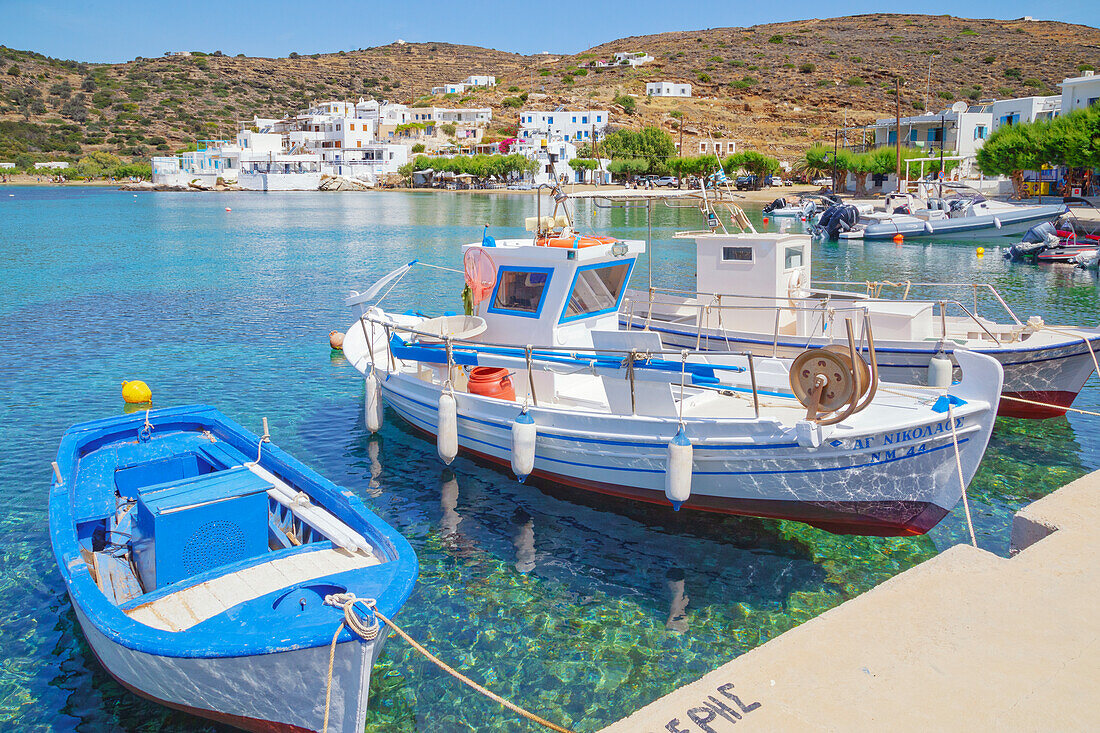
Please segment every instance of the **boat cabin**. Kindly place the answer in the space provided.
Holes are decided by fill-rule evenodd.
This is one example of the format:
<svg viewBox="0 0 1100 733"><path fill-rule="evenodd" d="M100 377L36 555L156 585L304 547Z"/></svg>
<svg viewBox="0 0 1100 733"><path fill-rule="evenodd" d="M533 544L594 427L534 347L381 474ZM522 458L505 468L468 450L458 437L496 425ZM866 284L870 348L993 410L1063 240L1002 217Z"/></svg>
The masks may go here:
<svg viewBox="0 0 1100 733"><path fill-rule="evenodd" d="M863 294L814 288L811 283L811 238L805 235L781 233L752 233L730 234L690 234L696 241L697 259L696 289L699 296L687 305L693 316L691 322L706 329L725 329L783 336L830 336L827 305L835 310L834 323L841 327L844 315L855 316L857 334L861 333L862 310L868 311L876 338L922 340L934 337L933 307L928 302L871 300ZM646 295L634 292L637 307ZM654 314L660 313L662 306L654 303Z"/></svg>
<svg viewBox="0 0 1100 733"><path fill-rule="evenodd" d="M592 330L618 330L618 311L637 258L645 249L645 243L576 235L566 227L553 236L530 239L497 240L490 245L484 242L464 246L464 261L488 258L494 274L491 292L475 307L475 314L484 319L486 328L479 339L488 342L521 345L529 344L592 347Z"/></svg>

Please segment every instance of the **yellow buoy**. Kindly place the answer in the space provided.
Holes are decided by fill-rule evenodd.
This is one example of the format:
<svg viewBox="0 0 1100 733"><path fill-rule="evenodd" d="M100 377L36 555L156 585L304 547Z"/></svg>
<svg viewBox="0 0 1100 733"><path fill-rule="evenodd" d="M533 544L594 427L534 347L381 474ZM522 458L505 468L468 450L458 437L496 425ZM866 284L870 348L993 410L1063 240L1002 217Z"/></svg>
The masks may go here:
<svg viewBox="0 0 1100 733"><path fill-rule="evenodd" d="M152 397L150 388L145 382L138 380L122 382L122 395L125 402L131 404L142 404L151 402Z"/></svg>
<svg viewBox="0 0 1100 733"><path fill-rule="evenodd" d="M984 247L978 247L976 251L977 256L982 257L980 256L984 256L985 252Z"/></svg>

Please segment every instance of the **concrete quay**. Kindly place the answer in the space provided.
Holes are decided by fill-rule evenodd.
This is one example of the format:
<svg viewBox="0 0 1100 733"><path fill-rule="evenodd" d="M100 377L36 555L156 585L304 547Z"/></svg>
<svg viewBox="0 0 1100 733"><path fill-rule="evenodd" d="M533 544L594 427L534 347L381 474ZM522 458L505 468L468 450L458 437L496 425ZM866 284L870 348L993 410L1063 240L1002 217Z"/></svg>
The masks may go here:
<svg viewBox="0 0 1100 733"><path fill-rule="evenodd" d="M1019 510L1012 525L1012 557L1007 559L965 544L956 546L772 640L604 729L603 733L722 733L726 731L861 731L865 730L1008 731L1100 731L1100 475L1098 470Z"/></svg>

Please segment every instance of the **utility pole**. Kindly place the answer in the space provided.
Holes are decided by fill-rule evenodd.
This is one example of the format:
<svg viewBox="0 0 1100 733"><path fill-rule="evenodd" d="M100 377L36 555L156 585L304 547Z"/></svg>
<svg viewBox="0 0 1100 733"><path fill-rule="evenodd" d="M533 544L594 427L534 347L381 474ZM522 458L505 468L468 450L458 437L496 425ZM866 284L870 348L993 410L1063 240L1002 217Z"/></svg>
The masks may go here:
<svg viewBox="0 0 1100 733"><path fill-rule="evenodd" d="M901 115L900 92L900 77L895 77L896 105L896 190L900 192L901 172L901 142L900 123Z"/></svg>
<svg viewBox="0 0 1100 733"><path fill-rule="evenodd" d="M832 189L835 194L837 190L837 162L838 146L839 130L835 129L834 132L834 146L833 159L832 182Z"/></svg>
<svg viewBox="0 0 1100 733"><path fill-rule="evenodd" d="M683 142L683 138L684 118L681 112L681 116L679 120L679 145L678 154L681 159L684 157ZM682 166L677 179L677 188L681 188L681 178L683 174L683 169Z"/></svg>
<svg viewBox="0 0 1100 733"><path fill-rule="evenodd" d="M945 115L941 114L940 143L940 155L939 184L939 198L943 197L944 161L944 147L946 142L945 129Z"/></svg>

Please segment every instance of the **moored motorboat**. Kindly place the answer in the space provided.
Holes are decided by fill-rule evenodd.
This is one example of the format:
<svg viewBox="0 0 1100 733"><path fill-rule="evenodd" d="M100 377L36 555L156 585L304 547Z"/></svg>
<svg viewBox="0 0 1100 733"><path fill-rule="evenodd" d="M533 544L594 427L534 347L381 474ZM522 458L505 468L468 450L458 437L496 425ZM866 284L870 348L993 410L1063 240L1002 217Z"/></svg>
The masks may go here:
<svg viewBox="0 0 1100 733"><path fill-rule="evenodd" d="M635 260L646 248L638 241L591 242L588 246L557 217L534 217L527 222L533 238L485 241L463 246L466 280L475 310L468 315L437 317L386 312L376 300L383 289L389 293L417 263L406 265L346 301L358 317L347 330L343 353L365 378L367 427L379 429L384 403L416 430L435 438L440 456L449 463L460 451L495 465L509 466L519 478L654 503L712 511L800 520L836 532L889 535L925 533L957 503L980 461L992 428L1002 371L994 359L961 352L962 381L944 388L915 388L879 384L872 348L869 365L858 355L853 337L847 350L811 350L797 363L688 349L665 350L657 334L620 331L617 314ZM577 241L573 248L542 246L549 239Z"/></svg>
<svg viewBox="0 0 1100 733"><path fill-rule="evenodd" d="M416 556L404 537L372 513L349 491L333 485L267 440L251 434L210 407L177 407L82 423L67 431L61 441L50 498L50 532L55 556L77 619L92 650L106 671L131 691L165 705L229 725L255 731L321 731L361 732L364 727L371 671L386 635L372 609L392 617L409 597L418 573ZM357 631L340 625L349 613Z"/></svg>
<svg viewBox="0 0 1100 733"><path fill-rule="evenodd" d="M1033 204L1019 205L988 199L980 193L959 184L945 183L937 186L946 190L942 195L921 198L910 195L891 195L884 210L861 215L857 221L834 231L826 232L834 239L894 240L899 234L906 239L922 238L973 239L995 238L1022 233L1036 224L1054 219L1066 212L1065 204Z"/></svg>

